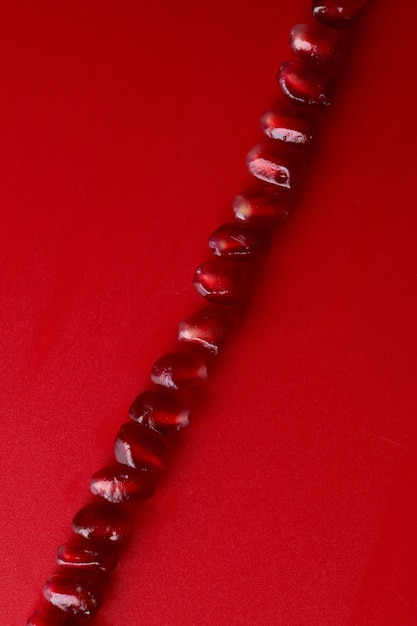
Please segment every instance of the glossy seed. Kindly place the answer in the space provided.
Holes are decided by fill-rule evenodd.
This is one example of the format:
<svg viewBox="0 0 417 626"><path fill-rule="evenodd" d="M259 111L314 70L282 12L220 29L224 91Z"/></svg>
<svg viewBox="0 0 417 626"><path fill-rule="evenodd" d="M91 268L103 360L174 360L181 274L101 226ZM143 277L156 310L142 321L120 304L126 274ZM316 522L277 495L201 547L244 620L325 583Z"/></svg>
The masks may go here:
<svg viewBox="0 0 417 626"><path fill-rule="evenodd" d="M317 122L315 118L307 115L303 115L302 111L294 110L290 112L285 110L268 110L262 116L260 120L261 129L267 137L285 143L291 144L297 146L305 146L311 143L317 126Z"/></svg>
<svg viewBox="0 0 417 626"><path fill-rule="evenodd" d="M250 223L281 222L286 220L289 214L290 208L290 198L288 193L280 190L275 193L266 192L259 190L249 190L236 195L233 201L233 210L236 220L243 222Z"/></svg>
<svg viewBox="0 0 417 626"><path fill-rule="evenodd" d="M266 227L259 227L236 223L223 224L223 225L213 232L209 239L209 246L213 254L225 258L238 260L252 260L267 255L270 250L271 244L271 231Z"/></svg>
<svg viewBox="0 0 417 626"><path fill-rule="evenodd" d="M106 467L100 470L93 475L90 481L90 491L95 495L111 503L116 504L134 500L146 499L151 497L154 493L155 479L153 472L139 470L123 465L117 463Z"/></svg>
<svg viewBox="0 0 417 626"><path fill-rule="evenodd" d="M302 61L287 61L282 64L277 76L278 83L283 93L290 101L316 108L327 108L331 103L331 77L323 72L310 67Z"/></svg>
<svg viewBox="0 0 417 626"><path fill-rule="evenodd" d="M63 626L68 623L68 614L48 603L44 602L42 606L35 610L34 612L27 622L25 626Z"/></svg>
<svg viewBox="0 0 417 626"><path fill-rule="evenodd" d="M110 547L103 544L94 543L90 540L83 539L80 537L75 537L65 544L60 546L57 551L57 565L75 568L84 571L93 571L100 570L106 572L110 572L114 570L118 561L118 556L116 551L113 546Z"/></svg>
<svg viewBox="0 0 417 626"><path fill-rule="evenodd" d="M363 12L368 4L367 0L313 0L312 5L313 14L316 20L327 26L341 28L350 26Z"/></svg>
<svg viewBox="0 0 417 626"><path fill-rule="evenodd" d="M74 532L83 537L95 541L115 544L123 542L128 536L130 529L130 522L125 512L118 508L105 503L95 502L84 507L76 513L73 519L72 526Z"/></svg>
<svg viewBox="0 0 417 626"><path fill-rule="evenodd" d="M184 429L190 425L190 411L162 390L146 390L137 396L130 407L129 412L129 417L136 422L161 434L169 434Z"/></svg>
<svg viewBox="0 0 417 626"><path fill-rule="evenodd" d="M340 31L329 29L317 23L311 24L298 24L291 30L290 37L290 45L295 54L302 60L315 66L325 69L332 69L338 66L345 58L345 53L344 38L342 39Z"/></svg>
<svg viewBox="0 0 417 626"><path fill-rule="evenodd" d="M206 381L208 377L207 367L203 361L196 357L178 352L172 352L164 355L155 362L151 371L151 379L153 383L172 390L177 390L192 386Z"/></svg>
<svg viewBox="0 0 417 626"><path fill-rule="evenodd" d="M98 592L97 585L91 577L83 575L78 575L68 571L68 572L54 574L46 581L43 591L45 599L52 605L61 610L74 615L78 614L88 616L92 615L99 607L100 603L100 598Z"/></svg>
<svg viewBox="0 0 417 626"><path fill-rule="evenodd" d="M212 305L203 308L181 322L179 326L179 333L178 337L181 342L185 342L200 346L212 354L217 355L223 348L238 322L237 316L227 308Z"/></svg>
<svg viewBox="0 0 417 626"><path fill-rule="evenodd" d="M150 429L135 422L131 421L125 423L121 426L115 441L114 451L116 459L119 463L124 464L137 469L149 469L157 471L162 471L166 467L168 452L162 436Z"/></svg>
<svg viewBox="0 0 417 626"><path fill-rule="evenodd" d="M238 304L244 300L247 294L248 288L248 277L246 269L241 264L221 259L217 259L202 264L197 268L194 276L193 283L198 293L208 300L211 304L218 304L233 305Z"/></svg>
<svg viewBox="0 0 417 626"><path fill-rule="evenodd" d="M288 158L288 155L283 154L283 151L271 144L258 144L248 153L246 161L248 170L252 175L261 180L274 185L282 189L290 191L294 189L295 185L295 164L293 159Z"/></svg>

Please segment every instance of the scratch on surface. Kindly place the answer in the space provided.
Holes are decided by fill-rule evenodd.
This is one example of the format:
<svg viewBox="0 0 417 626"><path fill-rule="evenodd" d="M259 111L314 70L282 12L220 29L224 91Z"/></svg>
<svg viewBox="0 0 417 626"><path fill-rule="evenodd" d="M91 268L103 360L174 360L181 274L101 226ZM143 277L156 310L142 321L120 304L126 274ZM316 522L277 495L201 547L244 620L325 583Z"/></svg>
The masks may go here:
<svg viewBox="0 0 417 626"><path fill-rule="evenodd" d="M360 433L361 432L370 436L380 439L397 447L399 447L405 450L410 451L410 448L406 446L401 443L383 436L376 433L374 433L360 429Z"/></svg>
<svg viewBox="0 0 417 626"><path fill-rule="evenodd" d="M187 291L189 287L185 286L184 287L175 289L164 290L160 290L156 291L148 296L148 301L152 301L151 300L160 298L161 296L168 295L173 295L178 296Z"/></svg>
<svg viewBox="0 0 417 626"><path fill-rule="evenodd" d="M401 596L399 592L394 589L393 587L389 586L388 588L408 607L410 607L409 603L407 602L403 596Z"/></svg>
<svg viewBox="0 0 417 626"><path fill-rule="evenodd" d="M82 200L86 203L87 203L87 200L83 191L80 183L78 179L76 179L76 184L81 196Z"/></svg>
<svg viewBox="0 0 417 626"><path fill-rule="evenodd" d="M395 407L395 405L388 405L390 404L374 401L373 404L379 408L383 409L384 410L393 410Z"/></svg>
<svg viewBox="0 0 417 626"><path fill-rule="evenodd" d="M131 299L130 288L130 276L128 270L126 270L125 277L126 296L127 306L128 311L130 308Z"/></svg>

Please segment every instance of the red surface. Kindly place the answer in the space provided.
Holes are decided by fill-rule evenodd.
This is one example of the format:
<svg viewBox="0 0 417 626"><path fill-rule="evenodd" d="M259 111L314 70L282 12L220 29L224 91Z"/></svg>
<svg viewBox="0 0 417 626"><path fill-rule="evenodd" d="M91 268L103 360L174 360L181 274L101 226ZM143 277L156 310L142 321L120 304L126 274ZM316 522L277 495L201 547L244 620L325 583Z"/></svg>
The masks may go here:
<svg viewBox="0 0 417 626"><path fill-rule="evenodd" d="M415 366L417 297L415 287L417 265L415 187L415 9L383 0L372 3L360 26L354 54L319 141L297 209L278 233L244 324L212 374L202 405L154 498L139 507L135 533L95 624L102 626L350 625L407 626L417 623L416 460L417 443ZM287 41L291 26L309 19L309 1L251 3L154 3L40 0L2 3L0 25L1 53L0 188L2 488L1 575L2 624L23 626L53 566L56 547L67 540L73 515L88 499L89 476L111 460L113 440L133 398L145 387L153 361L173 347L179 321L203 304L191 284L195 266L209 257L206 236L231 217L231 200L247 184L244 163L247 151L262 139L257 120L278 93L274 75L282 60L291 57Z"/></svg>

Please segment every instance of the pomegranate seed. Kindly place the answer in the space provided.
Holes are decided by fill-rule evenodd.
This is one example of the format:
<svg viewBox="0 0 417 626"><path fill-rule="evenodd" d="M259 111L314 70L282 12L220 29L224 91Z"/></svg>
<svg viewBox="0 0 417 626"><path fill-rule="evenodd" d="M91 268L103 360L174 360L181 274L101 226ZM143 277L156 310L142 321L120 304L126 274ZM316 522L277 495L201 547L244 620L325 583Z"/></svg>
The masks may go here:
<svg viewBox="0 0 417 626"><path fill-rule="evenodd" d="M363 12L367 5L367 0L313 0L312 5L313 14L315 19L327 26L343 28L351 25Z"/></svg>
<svg viewBox="0 0 417 626"><path fill-rule="evenodd" d="M248 277L246 269L241 264L221 259L218 259L202 263L196 270L193 282L198 293L214 304L223 304L232 305L240 303L247 296L248 286Z"/></svg>
<svg viewBox="0 0 417 626"><path fill-rule="evenodd" d="M73 614L80 614L88 616L92 615L99 607L100 601L97 591L97 585L90 577L78 575L71 572L53 574L46 582L43 591L45 599L52 605L63 611Z"/></svg>
<svg viewBox="0 0 417 626"><path fill-rule="evenodd" d="M119 464L113 464L100 470L93 475L90 482L90 489L93 494L100 497L109 502L115 504L132 500L145 499L149 498L153 495L155 482L153 472L147 471L142 471Z"/></svg>
<svg viewBox="0 0 417 626"><path fill-rule="evenodd" d="M79 537L75 537L65 544L60 546L57 551L57 561L58 565L76 568L83 571L88 570L101 570L105 572L110 572L114 570L117 564L118 560L117 554L114 548L101 544L95 544L88 540L84 540Z"/></svg>
<svg viewBox="0 0 417 626"><path fill-rule="evenodd" d="M120 429L115 441L115 457L118 462L138 469L149 469L157 471L161 471L165 468L167 460L168 452L162 436L151 429L131 421L123 424Z"/></svg>
<svg viewBox="0 0 417 626"><path fill-rule="evenodd" d="M79 510L73 518L72 527L75 533L87 539L100 542L119 543L124 541L129 534L130 526L129 519L124 511L109 504L96 502L88 505Z"/></svg>
<svg viewBox="0 0 417 626"><path fill-rule="evenodd" d="M161 434L169 434L183 429L189 426L190 422L190 411L182 406L173 398L161 390L148 390L141 393L133 402L129 410L129 417L133 420Z"/></svg>
<svg viewBox="0 0 417 626"><path fill-rule="evenodd" d="M342 33L339 31L329 29L319 24L299 24L294 27L290 34L290 45L295 54L302 60L306 62L325 69L331 69L336 67L344 60L345 54L344 38L341 37Z"/></svg>
<svg viewBox="0 0 417 626"><path fill-rule="evenodd" d="M217 355L223 347L238 321L236 315L231 311L226 308L212 305L201 309L180 323L179 330L179 340L182 342L188 342L200 346L209 351L212 355Z"/></svg>
<svg viewBox="0 0 417 626"><path fill-rule="evenodd" d="M277 76L278 83L283 93L292 101L310 106L316 108L326 108L331 104L330 97L331 78L329 75L310 67L302 61L287 61L282 64Z"/></svg>
<svg viewBox="0 0 417 626"><path fill-rule="evenodd" d="M206 365L199 359L193 356L177 352L172 352L164 355L155 362L151 371L151 380L156 384L171 389L176 390L195 385L207 380L208 376Z"/></svg>
<svg viewBox="0 0 417 626"><path fill-rule="evenodd" d="M240 260L249 260L261 257L267 255L270 250L271 242L271 233L269 229L265 227L257 227L244 224L233 223L221 225L209 238L209 246L213 254L225 258Z"/></svg>
<svg viewBox="0 0 417 626"><path fill-rule="evenodd" d="M239 194L234 198L233 204L233 208L235 219L243 222L258 223L273 221L285 221L288 217L290 205L289 198L289 194L278 189L276 193L269 193L262 191L246 191Z"/></svg>

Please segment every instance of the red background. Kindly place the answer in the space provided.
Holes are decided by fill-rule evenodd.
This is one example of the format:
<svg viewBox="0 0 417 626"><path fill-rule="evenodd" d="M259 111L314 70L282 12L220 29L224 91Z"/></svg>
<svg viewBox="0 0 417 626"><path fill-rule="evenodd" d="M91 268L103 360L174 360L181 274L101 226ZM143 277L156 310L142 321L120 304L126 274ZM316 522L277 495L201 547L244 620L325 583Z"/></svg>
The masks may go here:
<svg viewBox="0 0 417 626"><path fill-rule="evenodd" d="M415 9L385 0L372 3L358 30L358 38L336 102L323 128L298 206L287 225L278 230L274 249L263 268L245 324L212 375L205 398L157 495L143 507L131 545L119 567L96 624L103 626L349 625L406 626L417 623L416 462L417 437L415 368L417 299L415 288L417 266L415 186ZM126 0L0 2L0 114L1 414L1 480L0 586L2 625L17 626L24 624L54 563L55 548L67 538L73 514L88 500L88 477L109 460L114 436L134 396L146 385L152 361L173 346L178 322L201 303L190 282L196 265L209 257L205 237L230 217L231 198L247 184L244 163L246 153L261 137L257 119L278 93L274 75L281 61L290 57L287 41L292 24L309 20L309 1L245 3L234 1L137 3Z"/></svg>

